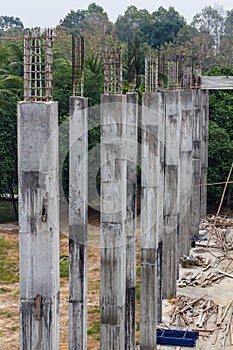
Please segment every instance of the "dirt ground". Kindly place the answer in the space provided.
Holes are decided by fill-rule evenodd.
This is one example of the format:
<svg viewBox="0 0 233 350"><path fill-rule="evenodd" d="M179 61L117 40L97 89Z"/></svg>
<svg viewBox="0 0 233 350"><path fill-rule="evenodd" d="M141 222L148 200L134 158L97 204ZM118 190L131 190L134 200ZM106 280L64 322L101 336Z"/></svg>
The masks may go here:
<svg viewBox="0 0 233 350"><path fill-rule="evenodd" d="M88 308L88 350L95 350L99 349L99 296L100 274L99 227L99 218L98 213L93 213L89 216L88 243L88 298L87 302ZM8 282L4 283L0 283L0 350L19 349L19 282ZM192 287L178 288L177 294L190 296L196 298L207 295L208 300L212 300L224 306L233 298L233 279L226 277L220 283L204 288L198 286ZM60 292L61 296L60 311L60 350L68 349L68 277L61 278L61 288ZM12 243L18 244L18 229L13 223L6 225L0 225L0 238L4 238L8 241ZM212 345L213 336L212 332L208 337L202 337L197 341L196 350L222 349L222 341L221 334L216 344ZM68 237L63 226L63 233L60 237L60 254L68 255ZM163 306L163 320L166 325L170 322L170 311L172 306L168 301L164 301ZM18 251L9 251L9 253L18 265ZM158 349L176 349L176 347L166 346L157 346ZM229 339L226 343L226 350L233 349ZM180 266L180 275L194 268L185 269ZM139 306L137 302L137 325L139 322ZM214 255L220 252L213 249ZM139 340L139 331L137 331L137 340ZM191 252L195 255L195 247ZM229 255L233 258L233 251ZM16 274L18 267L16 266ZM222 265L217 268L222 268Z"/></svg>
<svg viewBox="0 0 233 350"><path fill-rule="evenodd" d="M99 268L100 264L99 243L99 219L98 214L93 213L90 218L89 230L88 261L88 298L87 302L88 308L88 333L88 350L95 350L99 349L99 336L98 332L99 316L99 287L100 277ZM11 283L9 282L5 283L0 282L0 350L6 350L19 349L19 282ZM68 293L69 291L68 278L61 278L60 285L60 350L68 349ZM4 238L11 243L15 243L18 244L18 230L16 224L6 224L4 225L0 225L0 238ZM60 255L68 255L68 238L65 231L64 234L60 234ZM18 252L15 252L16 257L15 260L17 266L18 264ZM9 251L9 255L12 255L12 251Z"/></svg>

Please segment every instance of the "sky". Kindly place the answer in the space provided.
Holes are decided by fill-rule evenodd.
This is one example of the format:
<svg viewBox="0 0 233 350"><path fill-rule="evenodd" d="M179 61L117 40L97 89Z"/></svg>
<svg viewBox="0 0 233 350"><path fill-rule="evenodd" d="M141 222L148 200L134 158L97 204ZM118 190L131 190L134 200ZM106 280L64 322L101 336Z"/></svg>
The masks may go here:
<svg viewBox="0 0 233 350"><path fill-rule="evenodd" d="M171 0L173 1L165 0L161 1L155 0L132 0L130 1L126 0L122 1L116 0L85 0L81 1L75 0L41 0L37 1L21 0L7 0L2 2L2 8L0 12L1 17L4 15L8 16L19 17L23 23L25 28L29 27L53 28L57 26L60 20L64 18L71 10L77 11L79 9L86 9L90 3L95 2L100 6L102 6L112 22L116 21L119 14L123 15L126 8L130 5L134 5L139 9L147 9L150 13L157 10L161 6L167 9L169 6L173 6L182 16L184 16L189 24L195 14L200 13L205 6L219 6L224 8L224 10L228 10L233 9L233 4L232 0L211 1L199 0L190 1L180 0Z"/></svg>

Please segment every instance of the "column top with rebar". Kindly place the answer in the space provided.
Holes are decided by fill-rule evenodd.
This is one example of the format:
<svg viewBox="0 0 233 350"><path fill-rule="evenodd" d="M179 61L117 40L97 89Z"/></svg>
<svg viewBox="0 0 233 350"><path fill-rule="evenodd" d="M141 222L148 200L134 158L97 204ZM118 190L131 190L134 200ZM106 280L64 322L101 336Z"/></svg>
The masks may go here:
<svg viewBox="0 0 233 350"><path fill-rule="evenodd" d="M39 28L34 29L28 29L24 31L24 101L50 101L53 99L52 94L52 60L53 54L52 49L53 33L51 29L43 30Z"/></svg>

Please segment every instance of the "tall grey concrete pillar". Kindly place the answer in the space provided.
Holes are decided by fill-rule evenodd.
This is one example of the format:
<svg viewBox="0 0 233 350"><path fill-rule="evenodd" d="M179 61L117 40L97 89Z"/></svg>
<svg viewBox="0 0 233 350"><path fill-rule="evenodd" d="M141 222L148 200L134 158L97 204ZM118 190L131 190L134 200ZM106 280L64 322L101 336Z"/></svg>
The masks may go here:
<svg viewBox="0 0 233 350"><path fill-rule="evenodd" d="M192 149L192 187L191 210L191 236L196 236L198 235L200 219L200 197L201 189L200 191L201 179L201 129L202 125L201 118L201 90L192 90L193 121L192 144L193 144Z"/></svg>
<svg viewBox="0 0 233 350"><path fill-rule="evenodd" d="M185 90L180 92L181 94L181 128L180 139L179 172L179 179L180 201L180 214L179 237L179 257L184 255L189 256L190 249L191 231L190 233L191 223L191 207L192 185L192 125L193 121L192 108L192 90Z"/></svg>
<svg viewBox="0 0 233 350"><path fill-rule="evenodd" d="M126 281L126 235L125 231L126 215L126 200L127 194L126 185L127 173L125 126L126 128L126 95L102 95L101 98L101 240L101 273L100 296L100 316L101 320L100 331L101 338L100 343L101 350L114 349L124 349L125 347Z"/></svg>
<svg viewBox="0 0 233 350"><path fill-rule="evenodd" d="M87 343L86 339L87 335L87 246L88 202L88 110L88 99L81 97L70 97L70 136L69 159L69 255L70 259L69 272L69 349L82 350L86 349Z"/></svg>
<svg viewBox="0 0 233 350"><path fill-rule="evenodd" d="M125 225L126 235L126 308L125 323L126 327L125 332L125 349L133 350L135 349L136 317L136 247L137 215L137 165L138 161L137 157L138 139L138 97L137 93L126 93L126 148L127 170L127 196L126 219L126 227Z"/></svg>
<svg viewBox="0 0 233 350"><path fill-rule="evenodd" d="M162 322L162 277L162 267L163 243L164 221L164 210L163 212L164 204L164 187L165 165L165 92L159 92L156 99L158 120L158 176L157 204L157 231L156 235L157 239L156 245L157 251L157 276L158 280L157 297L157 322Z"/></svg>
<svg viewBox="0 0 233 350"><path fill-rule="evenodd" d="M142 222L144 222L143 216L148 217L150 210L152 213L152 217L156 214L155 221L155 227L154 225L156 239L155 243L157 270L155 271L157 282L156 280L157 314L157 322L162 322L162 264L163 242L163 213L164 191L164 160L165 114L165 96L163 91L158 93L147 93L143 95L142 122L142 129L143 133L142 146L143 155L142 160L142 177L145 187L144 192L148 187L153 188L153 182L156 182L156 207L142 205ZM149 154L153 151L149 148L153 146L153 141L155 146L153 160L155 163L155 173L150 173L150 177L147 178L148 170L151 166L149 158ZM151 140L144 138L152 126L156 129L156 135L152 135ZM144 230L148 230L142 227L142 235L144 236ZM147 148L150 141L151 145Z"/></svg>
<svg viewBox="0 0 233 350"><path fill-rule="evenodd" d="M209 120L209 90L201 90L201 109L202 123L201 128L202 126L201 137L202 137L201 142L201 190L200 197L201 201L200 208L200 214L201 218L205 218L207 215L207 186L208 164L208 134L209 126L208 128Z"/></svg>
<svg viewBox="0 0 233 350"><path fill-rule="evenodd" d="M165 174L164 197L164 225L163 248L163 299L171 298L176 296L176 282L178 274L178 246L179 238L178 240L179 230L179 199L178 176L179 149L180 137L180 91L166 91L166 116L165 139Z"/></svg>
<svg viewBox="0 0 233 350"><path fill-rule="evenodd" d="M18 166L19 188L19 243L20 265L20 345L22 350L43 349L59 349L59 343L59 217L58 194L58 102L19 102L18 107Z"/></svg>
<svg viewBox="0 0 233 350"><path fill-rule="evenodd" d="M161 291L161 266L162 244L163 214L163 208L160 207L163 201L163 166L164 162L163 158L164 136L163 124L164 116L164 100L163 93L143 93L142 108L141 143L142 143L141 160L141 184L142 188L141 193L141 214L140 265L140 349L154 349L156 346L156 334L157 314L160 319L161 308L162 306Z"/></svg>

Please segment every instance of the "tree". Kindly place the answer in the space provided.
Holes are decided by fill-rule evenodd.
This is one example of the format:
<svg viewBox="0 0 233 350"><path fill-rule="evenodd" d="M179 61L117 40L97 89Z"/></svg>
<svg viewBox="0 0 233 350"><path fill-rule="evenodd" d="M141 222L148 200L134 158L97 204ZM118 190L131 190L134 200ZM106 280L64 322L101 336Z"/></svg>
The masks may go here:
<svg viewBox="0 0 233 350"><path fill-rule="evenodd" d="M115 25L117 37L118 37L120 41L127 42L129 37L133 37L137 36L140 42L145 42L150 43L150 38L151 30L153 22L152 16L150 14L146 9L138 10L136 6L130 5L132 6L128 6L124 14L119 16L118 17Z"/></svg>
<svg viewBox="0 0 233 350"><path fill-rule="evenodd" d="M85 16L84 12L80 10L77 11L71 10L65 17L63 20L60 20L59 24L65 28L67 34L71 34L82 35L83 31L84 22Z"/></svg>
<svg viewBox="0 0 233 350"><path fill-rule="evenodd" d="M222 8L218 8L216 7L214 8L210 6L207 6L203 8L201 13L195 15L191 23L192 26L197 29L200 34L204 34L209 35L212 39L213 37L213 44L217 50L219 46L224 35L224 20L225 22L224 16L224 12Z"/></svg>
<svg viewBox="0 0 233 350"><path fill-rule="evenodd" d="M24 27L22 22L18 17L8 16L0 16L0 35L3 35L3 32L13 28L17 28L22 30Z"/></svg>
<svg viewBox="0 0 233 350"><path fill-rule="evenodd" d="M209 150L208 154L209 156L208 163L209 161L208 170L208 182L221 182L226 181L230 167L231 167L233 151L233 120L232 116L233 110L233 100L232 91L222 90L210 91L210 111L209 134ZM209 186L208 191L209 205L211 201L213 202L219 202L223 188L220 186ZM209 70L208 75L233 75L233 69L229 67L213 67ZM233 186L229 184L227 191L229 197L231 192L232 192Z"/></svg>
<svg viewBox="0 0 233 350"><path fill-rule="evenodd" d="M225 129L221 127L214 121L210 120L209 125L209 141L208 164L208 183L222 182L226 181L232 161L233 147L233 142ZM214 207L220 200L223 189L223 186L208 186L208 202L209 206ZM232 191L232 186L229 185L227 191Z"/></svg>
<svg viewBox="0 0 233 350"><path fill-rule="evenodd" d="M164 43L173 42L182 28L187 24L185 20L172 6L167 9L159 6L158 10L152 13L152 17L154 22L152 29L152 33L151 44L154 48L160 48Z"/></svg>
<svg viewBox="0 0 233 350"><path fill-rule="evenodd" d="M71 11L64 19L60 21L60 25L64 27L67 34L73 34L77 37L79 36L83 36L85 40L86 51L92 51L99 52L104 49L107 41L109 41L109 38L112 34L113 25L109 20L107 15L103 8L93 3L88 6L87 10Z"/></svg>
<svg viewBox="0 0 233 350"><path fill-rule="evenodd" d="M16 216L17 216L17 208L14 194L17 193L17 125L16 110L17 102L22 99L23 87L23 81L22 77L13 75L16 68L13 62L17 62L20 63L20 57L17 56L17 51L15 47L7 46L9 47L1 46L0 49L0 157L1 161L0 176L0 195L9 194L12 200Z"/></svg>
<svg viewBox="0 0 233 350"><path fill-rule="evenodd" d="M229 39L232 39L233 33L233 10L229 10L231 11L227 11L225 21L225 37Z"/></svg>

